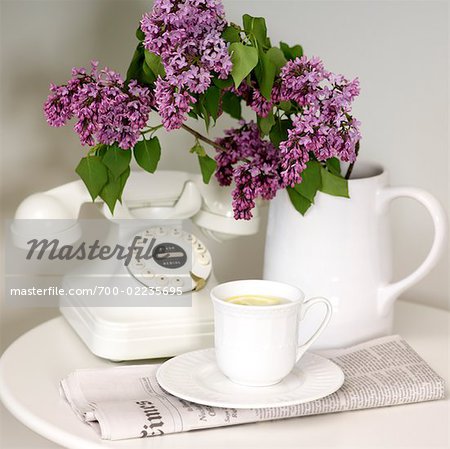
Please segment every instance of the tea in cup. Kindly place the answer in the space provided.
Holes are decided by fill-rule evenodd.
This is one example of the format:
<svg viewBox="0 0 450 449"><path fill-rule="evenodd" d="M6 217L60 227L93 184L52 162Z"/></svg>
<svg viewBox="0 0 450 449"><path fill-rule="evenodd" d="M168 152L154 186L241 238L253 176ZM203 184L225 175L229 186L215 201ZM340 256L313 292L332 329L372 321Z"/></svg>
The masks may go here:
<svg viewBox="0 0 450 449"><path fill-rule="evenodd" d="M229 298L225 299L226 302L234 304L250 306L270 306L277 305L289 302L289 301L283 298L267 296L268 295L236 295L238 296L233 296Z"/></svg>

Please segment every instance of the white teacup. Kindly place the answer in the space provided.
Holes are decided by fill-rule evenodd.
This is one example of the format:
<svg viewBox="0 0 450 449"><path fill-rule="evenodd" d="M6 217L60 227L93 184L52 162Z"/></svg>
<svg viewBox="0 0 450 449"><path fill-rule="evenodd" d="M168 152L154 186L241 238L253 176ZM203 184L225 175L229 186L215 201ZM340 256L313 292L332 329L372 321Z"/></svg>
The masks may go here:
<svg viewBox="0 0 450 449"><path fill-rule="evenodd" d="M299 288L284 283L262 280L244 280L224 283L213 288L211 292L214 308L215 330L215 350L217 362L221 371L233 382L248 386L266 386L276 384L288 375L309 347L326 327L332 315L332 304L325 298L317 297L304 301L305 295ZM299 324L310 307L317 304L325 304L327 313L317 331L304 344L298 345ZM282 299L281 303L273 305L243 305L229 302L230 298L252 295Z"/></svg>

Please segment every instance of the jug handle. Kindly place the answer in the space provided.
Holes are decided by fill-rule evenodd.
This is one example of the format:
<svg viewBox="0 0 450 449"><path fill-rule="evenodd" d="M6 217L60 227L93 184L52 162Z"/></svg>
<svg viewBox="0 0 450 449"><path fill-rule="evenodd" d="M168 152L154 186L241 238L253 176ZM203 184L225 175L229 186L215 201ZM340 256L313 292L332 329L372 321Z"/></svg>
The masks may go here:
<svg viewBox="0 0 450 449"><path fill-rule="evenodd" d="M399 295L426 276L436 264L444 249L447 238L447 217L443 208L436 198L428 192L419 188L407 187L386 187L379 192L379 206L383 209L387 207L393 200L404 197L413 199L417 201L425 207L431 216L434 227L434 237L432 245L425 259L419 267L412 273L399 281L385 285L380 287L378 304L380 313L384 316L388 313L392 304Z"/></svg>

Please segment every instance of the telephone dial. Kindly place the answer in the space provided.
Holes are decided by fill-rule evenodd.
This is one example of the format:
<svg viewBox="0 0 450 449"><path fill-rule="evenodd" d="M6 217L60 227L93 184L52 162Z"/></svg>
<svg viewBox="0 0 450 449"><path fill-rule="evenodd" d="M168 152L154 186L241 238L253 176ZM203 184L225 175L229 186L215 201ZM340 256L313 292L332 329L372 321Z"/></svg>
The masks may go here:
<svg viewBox="0 0 450 449"><path fill-rule="evenodd" d="M134 238L144 242L151 239L155 242L150 259L133 258L131 263L127 267L128 273L143 285L151 289L160 289L169 287L169 293L186 293L200 290L204 288L212 270L212 264L211 255L204 243L193 234L182 229L181 225L155 226L135 234ZM190 263L189 270L186 269Z"/></svg>
<svg viewBox="0 0 450 449"><path fill-rule="evenodd" d="M140 287L154 291L153 300L162 292L168 292L191 299L190 306L158 306L92 306L81 296L60 297L60 311L94 355L116 361L166 357L201 348L213 346L213 312L209 292L217 283L213 270L213 261L206 244L208 238L221 242L239 236L255 234L260 226L257 211L251 221L236 221L233 217L230 191L211 180L210 184L204 184L200 175L177 171L160 171L152 175L135 170L131 175L123 195L121 204L117 203L113 216L104 203L101 207L102 215L116 225L111 240L127 244L135 238L142 242L152 240L152 257L147 259L133 257L127 266L118 260L111 278L118 290L130 292ZM73 244L81 238L82 230L77 221L82 205L92 201L82 181L75 181L50 190L29 196L18 207L12 227L12 234L17 245L22 247L31 238L56 238L63 244ZM66 276L62 282L63 286L81 287L90 280L86 277ZM190 219L195 226L192 231L181 226L181 220ZM33 231L23 225L24 219L33 221ZM154 220L158 224L148 227L149 220ZM197 231L203 231L203 238Z"/></svg>

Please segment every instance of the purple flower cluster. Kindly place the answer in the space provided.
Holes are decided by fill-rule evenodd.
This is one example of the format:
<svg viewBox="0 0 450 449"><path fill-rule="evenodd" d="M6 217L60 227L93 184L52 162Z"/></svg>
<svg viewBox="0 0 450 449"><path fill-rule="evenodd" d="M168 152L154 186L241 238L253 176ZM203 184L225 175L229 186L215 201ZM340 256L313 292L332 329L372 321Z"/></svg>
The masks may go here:
<svg viewBox="0 0 450 449"><path fill-rule="evenodd" d="M241 122L241 128L226 131L225 137L215 141L226 150L216 153L217 168L216 177L221 185L229 185L234 181L235 187L232 194L235 219L250 219L256 198L270 199L274 197L277 190L300 183L302 179L301 175L311 157L321 161L336 157L343 161L355 161L355 147L360 138L359 122L351 116L351 105L354 99L359 93L359 83L357 79L349 81L342 76L326 71L320 59L303 57L288 62L283 68L279 78L275 80L270 102L262 96L256 85L243 84L232 91L240 97L261 117L266 117L275 105L281 101L291 101L298 112L291 116L292 126L288 131L288 139L280 143L279 151L269 142L261 139L258 127L252 122Z"/></svg>
<svg viewBox="0 0 450 449"><path fill-rule="evenodd" d="M269 142L261 139L257 125L253 122L240 121L241 127L237 129L230 129L225 132L225 137L215 140L225 150L218 150L216 157L217 166L216 177L220 185L229 185L234 181L235 187L232 193L234 215L235 219L249 219L253 216L251 211L255 205L255 201L258 197L268 200L272 199L281 187L282 180L279 173L280 162L278 150Z"/></svg>
<svg viewBox="0 0 450 449"><path fill-rule="evenodd" d="M153 102L153 98L149 90L145 87L138 85L136 81L132 81L126 86L120 75L113 71L106 69L98 71L98 63L92 61L92 69L89 75L84 68L72 69L72 78L64 85L57 86L53 84L49 87L51 92L44 105L44 113L48 123L52 126L59 127L65 125L73 116L78 119L73 129L78 133L82 144L91 146L100 143L109 145L116 143L123 149L132 148L140 137L140 132L146 125Z"/></svg>
<svg viewBox="0 0 450 449"><path fill-rule="evenodd" d="M211 78L215 74L222 79L227 78L231 71L232 65L228 50L226 41L221 38L221 33L226 25L224 10L221 0L156 0L151 12L144 15L141 21L141 29L145 35L144 45L147 50L161 57L165 69L166 75L157 79L155 93L156 105L164 126L168 130L180 128L196 99L192 94L200 94L205 92L211 84Z"/></svg>
<svg viewBox="0 0 450 449"><path fill-rule="evenodd" d="M343 161L353 162L356 157L355 147L361 137L359 129L360 123L351 116L351 103L359 93L359 79L349 81L341 75L337 75L325 70L322 61L317 58L308 59L304 56L287 63L283 68L281 74L281 92L280 96L282 100L295 102L300 106L301 112L294 117L292 121L293 126L288 132L288 139L280 144L281 161L283 182L287 185L293 186L302 180L301 173L306 167L306 163L312 154L320 161L324 161L335 156Z"/></svg>
<svg viewBox="0 0 450 449"><path fill-rule="evenodd" d="M245 101L248 106L260 117L267 117L273 109L274 105L281 100L280 80L276 80L272 89L270 101L268 100L261 94L260 90L256 87L256 83L253 82L252 86L246 83L242 83L237 89L233 87L231 90L233 92Z"/></svg>

